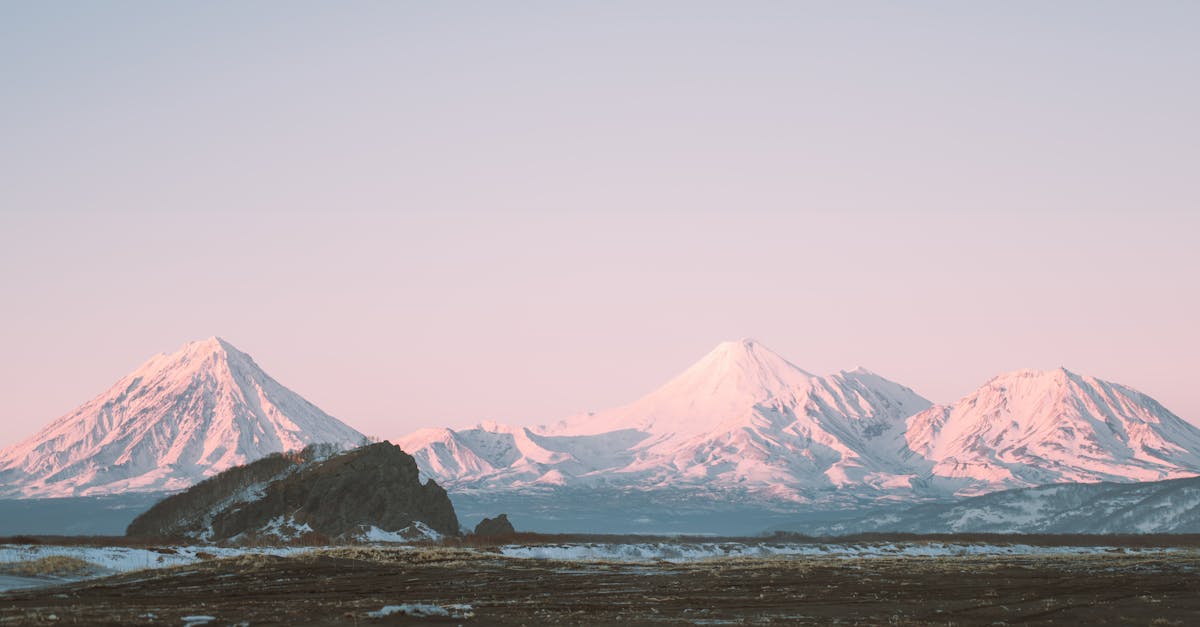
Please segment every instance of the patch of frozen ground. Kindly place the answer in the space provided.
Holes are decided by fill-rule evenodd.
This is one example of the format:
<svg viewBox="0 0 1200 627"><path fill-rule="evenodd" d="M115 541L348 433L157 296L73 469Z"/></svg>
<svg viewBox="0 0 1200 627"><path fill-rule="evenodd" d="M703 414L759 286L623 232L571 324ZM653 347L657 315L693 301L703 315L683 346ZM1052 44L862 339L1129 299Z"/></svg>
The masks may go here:
<svg viewBox="0 0 1200 627"><path fill-rule="evenodd" d="M387 605L380 610L367 613L370 618L382 618L395 615L400 615L420 618L431 617L441 617L463 619L474 617L473 606L466 604L455 604L443 606L428 604Z"/></svg>
<svg viewBox="0 0 1200 627"><path fill-rule="evenodd" d="M500 547L500 553L508 557L573 561L665 562L683 562L722 558L742 558L788 556L855 557L862 558L1033 555L1082 555L1124 550L1132 552L1172 552L1178 550L1169 548L1123 549L1098 546L1055 546L930 543L830 544L804 544L682 543L594 544L514 545Z"/></svg>
<svg viewBox="0 0 1200 627"><path fill-rule="evenodd" d="M293 516L277 516L271 520L258 530L257 534L263 537L275 539L282 542L294 541L306 534L314 531L308 523L302 524L297 523ZM237 542L247 535L243 533L233 537L232 541Z"/></svg>
<svg viewBox="0 0 1200 627"><path fill-rule="evenodd" d="M414 521L412 525L399 531L386 531L374 526L365 526L357 536L360 540L367 542L386 543L408 543L425 540L438 541L444 536L421 521Z"/></svg>
<svg viewBox="0 0 1200 627"><path fill-rule="evenodd" d="M49 557L60 556L76 558L95 565L100 571L101 576L147 569L166 568L196 563L206 558L232 557L245 554L286 556L312 550L308 548L232 548L210 547L172 547L158 551L143 548L30 545L0 545L0 564L34 561ZM74 581L79 579L36 579L5 577L0 579L0 591L15 589L19 587L34 587Z"/></svg>
<svg viewBox="0 0 1200 627"><path fill-rule="evenodd" d="M50 585L56 583L70 581L50 578L35 578L0 575L0 592L27 588L35 588Z"/></svg>

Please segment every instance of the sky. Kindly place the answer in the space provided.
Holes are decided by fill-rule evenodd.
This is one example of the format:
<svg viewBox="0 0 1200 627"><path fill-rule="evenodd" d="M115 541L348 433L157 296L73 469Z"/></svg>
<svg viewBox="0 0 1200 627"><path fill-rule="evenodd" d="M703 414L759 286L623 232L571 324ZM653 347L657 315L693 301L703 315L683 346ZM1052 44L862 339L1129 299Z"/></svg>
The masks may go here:
<svg viewBox="0 0 1200 627"><path fill-rule="evenodd" d="M0 447L15 443L103 390L151 356L217 334L245 351L279 381L363 432L391 438L425 426L467 426L485 419L531 425L630 402L669 380L721 341L751 336L811 372L826 373L863 365L938 402L952 402L1004 370L1062 367L1140 388L1192 423L1200 423L1200 330L1200 123L1200 4L1192 2L731 2L476 3L132 2L0 3L0 312Z"/></svg>

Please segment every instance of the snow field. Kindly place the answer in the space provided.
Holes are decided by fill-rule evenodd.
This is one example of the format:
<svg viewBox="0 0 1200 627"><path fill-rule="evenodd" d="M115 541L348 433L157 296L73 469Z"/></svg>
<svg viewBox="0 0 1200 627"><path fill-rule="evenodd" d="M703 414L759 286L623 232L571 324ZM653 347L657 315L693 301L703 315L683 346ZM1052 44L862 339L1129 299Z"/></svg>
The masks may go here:
<svg viewBox="0 0 1200 627"><path fill-rule="evenodd" d="M934 543L826 544L662 543L612 544L512 545L499 548L506 557L570 561L663 562L675 563L727 558L798 557L884 558L915 557L1046 555L1088 555L1120 550L1114 547L1094 546L1054 546ZM1123 549L1127 551L1153 553L1178 551L1171 548L1149 548L1145 549Z"/></svg>

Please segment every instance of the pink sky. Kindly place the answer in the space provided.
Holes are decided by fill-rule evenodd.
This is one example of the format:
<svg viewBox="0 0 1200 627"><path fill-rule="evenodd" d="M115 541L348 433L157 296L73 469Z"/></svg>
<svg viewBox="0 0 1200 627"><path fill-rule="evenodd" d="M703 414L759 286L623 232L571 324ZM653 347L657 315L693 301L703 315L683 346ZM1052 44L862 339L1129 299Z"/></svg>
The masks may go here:
<svg viewBox="0 0 1200 627"><path fill-rule="evenodd" d="M0 446L13 443L98 393L151 355L215 333L247 351L278 380L362 431L390 438L421 426L469 424L484 419L534 423L626 403L663 383L722 340L753 336L807 370L820 373L862 365L940 402L952 401L1003 370L1061 366L1142 389L1191 422L1200 422L1193 378L1198 369L1200 165L1200 87L1200 46L1191 29L1200 10L1187 3L924 4L617 4L584 7L366 4L351 10L214 3L0 7L0 71L7 77L0 121L0 283L5 324L0 326Z"/></svg>

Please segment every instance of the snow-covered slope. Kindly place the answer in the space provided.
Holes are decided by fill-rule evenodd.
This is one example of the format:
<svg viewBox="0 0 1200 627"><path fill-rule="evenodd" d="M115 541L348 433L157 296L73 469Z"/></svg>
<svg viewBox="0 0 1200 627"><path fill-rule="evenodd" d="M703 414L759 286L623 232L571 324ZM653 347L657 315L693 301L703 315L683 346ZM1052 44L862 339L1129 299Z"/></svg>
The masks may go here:
<svg viewBox="0 0 1200 627"><path fill-rule="evenodd" d="M550 426L527 429L490 423L469 430L427 429L400 439L426 474L456 489L518 490L539 486L592 488L677 489L727 494L733 491L802 502L898 500L915 497L946 498L1035 485L1100 481L1139 482L1200 475L1200 431L1136 390L1063 370L1015 372L999 376L952 406L933 406L909 389L861 368L820 377L800 368L756 342L745 340L723 343L663 387L624 407L574 417Z"/></svg>
<svg viewBox="0 0 1200 627"><path fill-rule="evenodd" d="M270 378L249 356L216 337L188 344L174 354L156 356L101 395L54 422L28 440L0 452L0 496L40 497L108 494L130 491L179 490L231 467L253 461L271 453L300 449L312 443L329 443L349 448L363 442L363 436Z"/></svg>
<svg viewBox="0 0 1200 627"><path fill-rule="evenodd" d="M1049 371L1023 370L999 376L953 405L933 407L908 419L907 446L933 463L933 480L960 494L980 493L1005 488L1061 483L1109 481L1141 482L1197 475L1200 470L1200 430L1179 418L1148 396L1126 387L1060 369Z"/></svg>
<svg viewBox="0 0 1200 627"><path fill-rule="evenodd" d="M752 340L724 342L690 368L658 390L629 405L609 411L575 417L552 426L532 429L490 424L467 430L434 429L419 431L399 440L401 446L413 454L424 472L447 485L458 487L520 488L535 485L578 487L599 485L641 488L699 488L710 491L735 490L761 493L778 498L803 499L807 492L845 487L906 491L927 468L908 451L904 436L904 419L931 404L911 390L862 369L825 376L812 375Z"/></svg>
<svg viewBox="0 0 1200 627"><path fill-rule="evenodd" d="M632 447L646 438L646 434L632 429L619 429L611 432L591 435L550 435L525 428L487 422L470 429L454 430L444 428L420 430L397 440L399 447L413 455L424 475L435 479L440 483L462 484L466 482L501 488L534 485L559 486L570 482L574 485L587 485L597 473L629 464L634 458Z"/></svg>

